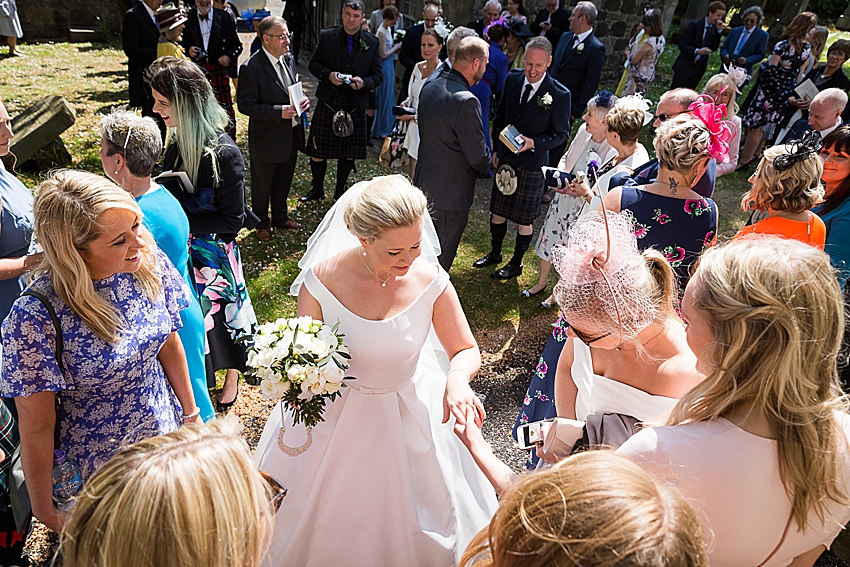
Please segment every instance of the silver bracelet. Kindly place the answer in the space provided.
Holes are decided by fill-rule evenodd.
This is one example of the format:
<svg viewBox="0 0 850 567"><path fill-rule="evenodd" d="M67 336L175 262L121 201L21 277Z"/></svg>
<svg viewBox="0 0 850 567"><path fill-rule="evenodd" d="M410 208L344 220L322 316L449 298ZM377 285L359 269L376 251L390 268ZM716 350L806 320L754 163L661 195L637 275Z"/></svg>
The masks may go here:
<svg viewBox="0 0 850 567"><path fill-rule="evenodd" d="M181 415L182 420L184 421L190 419L197 418L200 414L200 408L196 406L195 410L193 412L189 414L185 414Z"/></svg>

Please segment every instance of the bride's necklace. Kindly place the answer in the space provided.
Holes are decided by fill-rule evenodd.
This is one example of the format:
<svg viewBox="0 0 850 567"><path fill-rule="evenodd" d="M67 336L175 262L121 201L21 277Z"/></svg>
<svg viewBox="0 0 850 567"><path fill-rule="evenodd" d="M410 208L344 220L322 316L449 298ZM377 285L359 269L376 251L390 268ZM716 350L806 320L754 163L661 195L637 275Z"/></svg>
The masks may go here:
<svg viewBox="0 0 850 567"><path fill-rule="evenodd" d="M367 269L377 280L381 282L382 287L386 287L387 281L392 277L392 273L386 278L382 280L377 275L369 266L365 260L366 253L361 246L362 255L361 253L360 257L362 262Z"/></svg>

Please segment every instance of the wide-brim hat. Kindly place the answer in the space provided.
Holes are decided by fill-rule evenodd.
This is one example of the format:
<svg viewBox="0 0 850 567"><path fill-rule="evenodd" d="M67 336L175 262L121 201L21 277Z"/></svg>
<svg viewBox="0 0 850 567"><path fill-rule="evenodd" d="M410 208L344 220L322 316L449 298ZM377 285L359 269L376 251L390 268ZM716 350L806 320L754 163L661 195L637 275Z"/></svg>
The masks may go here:
<svg viewBox="0 0 850 567"><path fill-rule="evenodd" d="M506 22L509 32L519 39L523 46L525 46L526 42L532 35L530 30L526 24L515 18L509 18Z"/></svg>
<svg viewBox="0 0 850 567"><path fill-rule="evenodd" d="M162 5L155 13L155 17L159 26L161 31L171 30L188 21L187 17L172 3L170 2Z"/></svg>
<svg viewBox="0 0 850 567"><path fill-rule="evenodd" d="M267 17L271 16L271 12L267 10L256 10L250 19L255 20L262 20Z"/></svg>

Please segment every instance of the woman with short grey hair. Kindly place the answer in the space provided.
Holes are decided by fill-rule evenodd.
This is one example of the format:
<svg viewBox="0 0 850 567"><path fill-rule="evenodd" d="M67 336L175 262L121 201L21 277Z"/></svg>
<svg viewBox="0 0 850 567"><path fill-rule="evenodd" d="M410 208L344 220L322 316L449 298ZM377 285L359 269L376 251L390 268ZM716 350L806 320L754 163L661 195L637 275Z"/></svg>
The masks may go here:
<svg viewBox="0 0 850 567"><path fill-rule="evenodd" d="M144 213L143 223L154 236L158 245L182 275L192 293L189 307L180 312L183 326L178 332L185 350L194 397L205 421L213 418L215 414L208 390L208 380L205 362L205 333L203 315L196 293L196 287L189 271L189 223L181 205L173 195L157 182L151 179L150 175L162 152L162 143L159 128L152 118L139 116L126 110L117 110L101 118L101 145L100 156L104 171L110 179L133 196Z"/></svg>

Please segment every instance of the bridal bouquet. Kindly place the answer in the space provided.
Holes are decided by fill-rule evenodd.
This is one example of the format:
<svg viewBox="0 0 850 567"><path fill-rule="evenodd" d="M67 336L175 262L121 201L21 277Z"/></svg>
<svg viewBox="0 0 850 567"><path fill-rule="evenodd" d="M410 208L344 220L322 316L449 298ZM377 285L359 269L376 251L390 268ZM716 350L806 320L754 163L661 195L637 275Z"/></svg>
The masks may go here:
<svg viewBox="0 0 850 567"><path fill-rule="evenodd" d="M334 401L340 394L340 389L347 386L344 382L344 372L348 367L349 353L343 342L343 335L337 333L338 324L331 327L322 322L306 316L292 319L281 318L262 325L253 337L253 344L248 349L248 364L260 380L263 398L269 400L282 399L284 403L293 413L294 423L304 423L309 429L324 420L322 416L327 400Z"/></svg>

